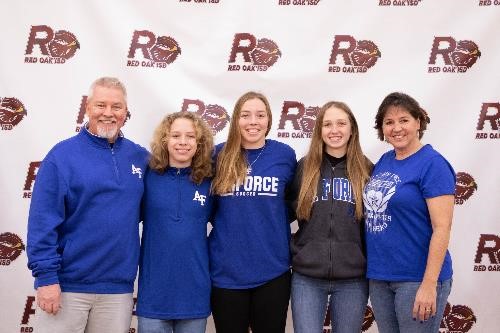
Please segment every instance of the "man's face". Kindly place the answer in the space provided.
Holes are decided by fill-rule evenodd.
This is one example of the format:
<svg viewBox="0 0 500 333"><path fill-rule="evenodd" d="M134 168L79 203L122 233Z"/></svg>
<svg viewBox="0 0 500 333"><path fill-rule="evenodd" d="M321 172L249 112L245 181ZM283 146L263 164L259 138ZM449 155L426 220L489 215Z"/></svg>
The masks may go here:
<svg viewBox="0 0 500 333"><path fill-rule="evenodd" d="M96 86L94 90L93 95L87 102L86 113L89 119L89 125L88 130L92 133L106 139L111 143L115 141L125 121L127 113L127 106L123 92L117 88L111 88L100 86Z"/></svg>

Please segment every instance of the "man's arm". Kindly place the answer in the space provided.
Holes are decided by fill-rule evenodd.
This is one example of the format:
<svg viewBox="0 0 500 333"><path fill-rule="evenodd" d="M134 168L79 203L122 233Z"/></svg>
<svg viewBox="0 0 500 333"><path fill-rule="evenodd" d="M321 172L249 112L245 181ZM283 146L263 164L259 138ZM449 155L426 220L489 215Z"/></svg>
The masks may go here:
<svg viewBox="0 0 500 333"><path fill-rule="evenodd" d="M28 221L27 251L28 259L28 267L35 278L35 288L37 288L37 302L44 311L55 314L59 308L60 300L60 290L58 276L58 272L60 268L61 257L58 251L58 233L57 228L64 221L65 215L64 199L66 192L66 185L61 179L56 165L51 161L46 159L42 164L37 175L31 203Z"/></svg>

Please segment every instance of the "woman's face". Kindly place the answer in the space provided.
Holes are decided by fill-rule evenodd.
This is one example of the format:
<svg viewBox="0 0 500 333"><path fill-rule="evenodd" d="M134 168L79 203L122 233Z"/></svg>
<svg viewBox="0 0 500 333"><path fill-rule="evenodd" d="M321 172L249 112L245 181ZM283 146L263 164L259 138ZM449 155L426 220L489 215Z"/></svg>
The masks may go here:
<svg viewBox="0 0 500 333"><path fill-rule="evenodd" d="M334 106L333 106L326 110L321 126L322 130L321 131L322 139L325 145L325 150L330 156L341 157L346 154L348 142L351 136L351 125L348 114L343 110Z"/></svg>
<svg viewBox="0 0 500 333"><path fill-rule="evenodd" d="M405 108L393 106L389 106L383 119L382 130L386 141L390 143L397 152L404 153L410 152L417 147L420 143L419 137L420 121L412 116Z"/></svg>
<svg viewBox="0 0 500 333"><path fill-rule="evenodd" d="M269 119L265 104L258 98L248 99L242 106L239 117L238 124L241 135L241 144L243 148L250 149L255 149L264 146L266 133L268 128Z"/></svg>
<svg viewBox="0 0 500 333"><path fill-rule="evenodd" d="M169 166L173 167L182 168L189 167L196 152L197 147L196 130L192 120L184 118L176 118L171 125L167 144L167 148L169 156Z"/></svg>

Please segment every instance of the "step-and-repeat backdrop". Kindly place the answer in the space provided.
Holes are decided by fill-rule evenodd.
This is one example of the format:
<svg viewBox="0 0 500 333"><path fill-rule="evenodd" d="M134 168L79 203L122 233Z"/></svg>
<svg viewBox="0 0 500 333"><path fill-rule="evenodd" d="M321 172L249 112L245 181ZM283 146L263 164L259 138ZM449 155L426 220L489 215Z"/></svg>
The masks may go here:
<svg viewBox="0 0 500 333"><path fill-rule="evenodd" d="M449 160L457 172L456 203L450 248L454 261L454 284L440 332L500 332L500 326L500 227L498 213L500 201L499 146L500 140L500 0L376 0L354 1L332 0L223 0L33 1L21 0L0 2L0 154L1 158L0 187L0 332L34 332L35 294L25 252L27 216L33 187L40 162L51 147L59 141L76 134L85 121L84 108L89 84L99 76L117 76L127 84L131 117L123 129L126 136L148 148L154 127L166 113L183 110L200 113L213 129L217 143L225 140L235 100L247 90L256 90L268 95L273 111L273 124L269 137L290 144L301 158L307 149L316 113L321 105L330 100L344 101L352 108L360 125L362 148L374 163L390 146L377 140L373 127L376 110L385 95L393 91L403 91L415 97L429 113L432 122L422 141L431 144ZM377 332L373 314L368 306L363 331ZM135 315L130 332L136 332ZM287 332L294 331L289 318ZM215 331L210 321L208 331Z"/></svg>

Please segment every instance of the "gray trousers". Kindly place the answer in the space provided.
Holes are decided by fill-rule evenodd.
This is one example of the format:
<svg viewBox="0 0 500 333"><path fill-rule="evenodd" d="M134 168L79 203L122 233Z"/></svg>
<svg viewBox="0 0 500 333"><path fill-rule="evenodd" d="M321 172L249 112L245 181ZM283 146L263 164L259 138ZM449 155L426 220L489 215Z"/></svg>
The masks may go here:
<svg viewBox="0 0 500 333"><path fill-rule="evenodd" d="M62 292L61 307L56 315L48 314L37 306L35 313L35 327L37 333L94 333L105 332L128 333L130 328L133 306L133 297L131 293L125 294L94 294Z"/></svg>

